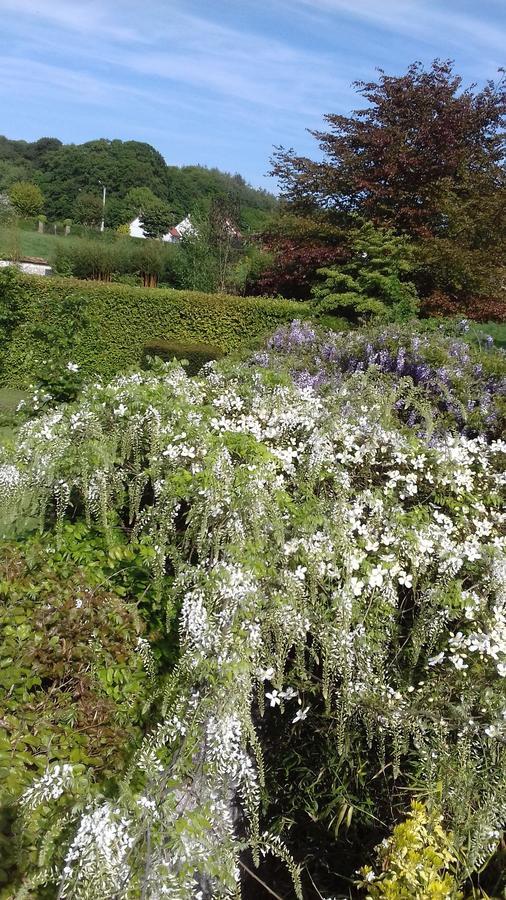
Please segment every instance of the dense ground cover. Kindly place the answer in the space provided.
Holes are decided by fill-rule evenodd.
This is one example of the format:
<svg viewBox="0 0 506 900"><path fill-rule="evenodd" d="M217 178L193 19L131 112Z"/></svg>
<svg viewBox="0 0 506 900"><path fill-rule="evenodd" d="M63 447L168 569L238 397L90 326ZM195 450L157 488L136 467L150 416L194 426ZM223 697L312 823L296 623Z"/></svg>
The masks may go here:
<svg viewBox="0 0 506 900"><path fill-rule="evenodd" d="M49 567L43 587L58 646L75 617L94 615L95 601L74 585L82 578L98 589L137 604L145 676L152 679L150 719L129 718L130 733L128 759L107 777L86 748L64 754L16 800L42 756L37 744L6 764L17 774L10 801L14 829L26 851L13 875L29 897L107 898L233 896L247 868L266 880L282 896L459 897L460 885L469 897L481 879L490 896L501 896L505 873L475 874L496 850L505 816L504 689L506 674L504 519L502 500L506 446L499 435L504 354L440 332L415 334L402 328L329 336L300 323L277 331L266 350L247 364L225 359L191 379L176 365L90 384L75 403L60 407L22 426L15 451L4 455L0 473L2 509L22 508L43 522L43 535L22 549L15 540L2 554L18 568L5 584L6 614L29 603L28 566ZM30 629L10 637L19 644L3 671L24 691L35 690L47 720L49 700L63 688L55 681L29 685L11 671L31 648ZM130 656L134 629L120 619L114 637ZM90 691L104 692L99 661L88 669ZM104 736L104 758L118 751L114 729ZM135 686L121 682L142 710L141 677ZM67 591L53 588L68 566L71 574Z"/></svg>

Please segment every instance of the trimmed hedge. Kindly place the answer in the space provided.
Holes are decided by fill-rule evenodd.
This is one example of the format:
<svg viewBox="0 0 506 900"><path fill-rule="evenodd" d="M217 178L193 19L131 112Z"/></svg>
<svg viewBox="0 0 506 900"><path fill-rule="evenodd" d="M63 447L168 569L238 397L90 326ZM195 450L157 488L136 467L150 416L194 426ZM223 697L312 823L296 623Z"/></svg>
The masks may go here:
<svg viewBox="0 0 506 900"><path fill-rule="evenodd" d="M10 295L17 291L17 321L3 349L1 381L4 385L23 388L37 376L42 360L49 359L62 350L68 355L69 329L72 329L71 360L79 365L84 377L99 375L109 377L128 368L142 365L145 347L156 342L202 343L224 352L255 346L281 324L311 315L311 305L282 299L254 298L176 290L146 289L126 285L89 282L66 278L40 278L33 276L5 277L0 272L0 306L9 308Z"/></svg>

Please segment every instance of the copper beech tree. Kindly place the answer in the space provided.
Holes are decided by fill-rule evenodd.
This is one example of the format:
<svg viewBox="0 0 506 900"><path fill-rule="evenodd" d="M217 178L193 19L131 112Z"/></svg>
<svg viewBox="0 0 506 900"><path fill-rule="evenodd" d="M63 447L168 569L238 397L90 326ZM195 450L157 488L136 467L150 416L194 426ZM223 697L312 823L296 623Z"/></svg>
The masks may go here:
<svg viewBox="0 0 506 900"><path fill-rule="evenodd" d="M296 215L325 217L327 221L345 226L351 214L411 237L423 251L420 284L424 293L435 289L476 292L492 290L506 236L504 211L506 201L505 139L506 83L502 74L497 82L488 81L480 91L474 85L464 88L450 61L435 60L428 70L416 61L403 76L390 76L380 69L377 81L355 83L356 90L367 103L350 115L326 114L326 130L311 132L318 142L324 158L318 162L278 146L272 160L272 174L277 177L286 203ZM450 254L453 260L451 272L445 261Z"/></svg>

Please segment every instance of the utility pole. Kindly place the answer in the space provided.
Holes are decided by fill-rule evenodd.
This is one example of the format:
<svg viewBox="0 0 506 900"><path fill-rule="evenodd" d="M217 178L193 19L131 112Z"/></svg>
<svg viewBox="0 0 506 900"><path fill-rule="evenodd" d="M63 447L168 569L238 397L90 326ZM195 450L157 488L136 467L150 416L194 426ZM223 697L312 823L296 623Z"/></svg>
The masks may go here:
<svg viewBox="0 0 506 900"><path fill-rule="evenodd" d="M99 183L103 188L102 203L102 219L100 229L101 232L103 232L105 227L105 214L106 192L106 186L100 180Z"/></svg>

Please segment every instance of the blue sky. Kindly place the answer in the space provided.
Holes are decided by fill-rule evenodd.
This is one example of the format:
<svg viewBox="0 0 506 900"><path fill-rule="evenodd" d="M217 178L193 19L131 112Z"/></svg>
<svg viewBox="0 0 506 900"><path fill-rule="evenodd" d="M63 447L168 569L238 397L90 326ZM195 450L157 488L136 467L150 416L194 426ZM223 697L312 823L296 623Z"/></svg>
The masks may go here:
<svg viewBox="0 0 506 900"><path fill-rule="evenodd" d="M347 112L358 104L350 82L374 77L375 66L381 66L390 74L400 74L415 58L429 63L434 57L453 58L465 81L482 83L506 63L506 0L294 0L92 0L0 0L0 131L13 138L32 140L44 135L75 143L99 137L143 140L156 146L170 164L206 164L242 174L255 185L275 187L265 176L274 144L295 147L298 152L314 154L317 146L305 129L319 127L324 112Z"/></svg>

